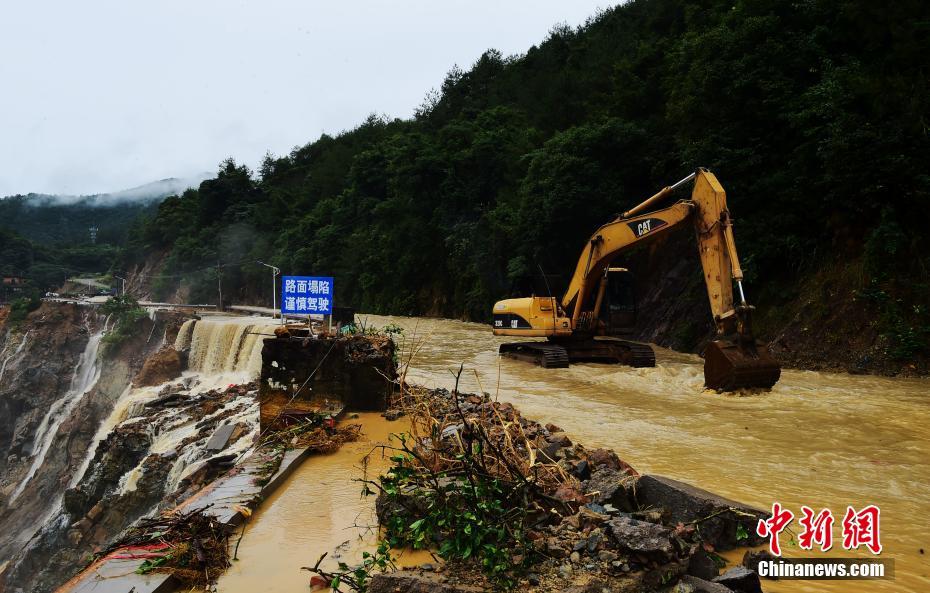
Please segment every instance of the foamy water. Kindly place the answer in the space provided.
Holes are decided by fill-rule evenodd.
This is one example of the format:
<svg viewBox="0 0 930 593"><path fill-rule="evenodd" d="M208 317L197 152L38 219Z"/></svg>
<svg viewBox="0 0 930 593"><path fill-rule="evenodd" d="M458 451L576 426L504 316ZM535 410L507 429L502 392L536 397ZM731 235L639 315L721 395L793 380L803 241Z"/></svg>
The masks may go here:
<svg viewBox="0 0 930 593"><path fill-rule="evenodd" d="M100 376L100 369L97 358L100 343L103 336L103 330L90 337L78 361L68 390L65 395L54 403L43 418L35 434L32 449L32 462L26 476L19 484L12 494L10 500L11 502L16 500L43 464L60 426L70 415L73 410L87 392L93 388Z"/></svg>

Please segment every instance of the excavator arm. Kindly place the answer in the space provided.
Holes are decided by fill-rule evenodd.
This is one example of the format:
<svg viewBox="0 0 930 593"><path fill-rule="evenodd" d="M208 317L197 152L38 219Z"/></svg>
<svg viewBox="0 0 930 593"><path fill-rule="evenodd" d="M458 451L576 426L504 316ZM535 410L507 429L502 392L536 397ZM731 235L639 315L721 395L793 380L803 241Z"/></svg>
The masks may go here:
<svg viewBox="0 0 930 593"><path fill-rule="evenodd" d="M646 214L627 218L619 218L600 227L585 245L567 289L561 300L563 310L570 313L573 328L582 329L584 318L583 313L593 309L590 303L592 297L597 295L604 276L604 272L618 255L636 246L646 244L659 238L686 221L691 217L694 207L692 203L682 200L667 208Z"/></svg>
<svg viewBox="0 0 930 593"><path fill-rule="evenodd" d="M721 334L731 333L735 328L732 324L737 312L734 306L733 281L737 283L741 294L743 276L736 251L730 216L726 202L726 193L715 176L705 169L700 169L674 185L665 188L639 205L599 228L587 242L579 258L573 275L561 302L563 309L571 312L573 328L582 329L583 313L590 309L589 300L603 281L604 271L617 256L635 247L649 243L683 224L692 223L696 234L711 312ZM694 184L690 200L681 200L669 207L644 213L651 206L666 198L676 189L692 180ZM745 296L741 295L740 305L746 306Z"/></svg>

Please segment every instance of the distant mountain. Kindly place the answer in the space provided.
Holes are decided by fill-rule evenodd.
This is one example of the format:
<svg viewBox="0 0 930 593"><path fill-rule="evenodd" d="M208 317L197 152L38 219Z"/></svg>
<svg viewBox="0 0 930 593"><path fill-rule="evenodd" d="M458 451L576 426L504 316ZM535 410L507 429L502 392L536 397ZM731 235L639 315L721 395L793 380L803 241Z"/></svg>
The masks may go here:
<svg viewBox="0 0 930 593"><path fill-rule="evenodd" d="M11 196L0 199L0 228L14 232L36 243L58 246L73 246L95 242L119 245L125 241L130 224L143 214L154 210L166 196L182 194L187 188L197 188L203 180L210 178L213 174L204 173L188 178L167 178L136 187L115 192L81 196L33 194Z"/></svg>
<svg viewBox="0 0 930 593"><path fill-rule="evenodd" d="M215 176L213 173L206 172L187 178L168 178L152 182L136 187L117 192L93 196L94 199L102 202L123 201L139 201L161 199L170 195L177 195L189 188L197 188L202 182Z"/></svg>
<svg viewBox="0 0 930 593"><path fill-rule="evenodd" d="M45 206L82 205L92 207L111 206L124 202L148 202L162 199L171 195L177 195L189 188L197 188L201 182L215 176L211 173L204 172L187 178L168 178L155 181L136 187L113 192L89 195L39 194L33 193L22 195L10 196L0 199L0 203L4 200L15 198L25 198L29 206Z"/></svg>

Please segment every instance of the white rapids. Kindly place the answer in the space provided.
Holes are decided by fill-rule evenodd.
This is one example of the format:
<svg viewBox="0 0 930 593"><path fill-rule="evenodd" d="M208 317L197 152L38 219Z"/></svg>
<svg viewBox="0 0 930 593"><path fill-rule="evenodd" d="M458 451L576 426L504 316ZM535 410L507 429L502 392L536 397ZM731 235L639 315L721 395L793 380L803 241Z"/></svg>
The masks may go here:
<svg viewBox="0 0 930 593"><path fill-rule="evenodd" d="M17 356L22 352L27 342L29 332L27 331L23 336L17 348L9 355L5 358L3 362L0 366L0 383L2 383L2 379L5 373L7 367L10 361Z"/></svg>
<svg viewBox="0 0 930 593"><path fill-rule="evenodd" d="M60 426L70 415L83 396L93 388L101 375L97 357L104 331L99 331L90 337L74 371L69 388L65 395L51 406L38 427L33 441L32 452L33 460L25 477L11 495L10 502L16 500L43 464Z"/></svg>
<svg viewBox="0 0 930 593"><path fill-rule="evenodd" d="M261 370L261 351L264 338L272 335L273 322L260 318L220 317L186 321L179 330L174 346L179 351L188 350L188 369L181 380L187 388L179 393L186 397L194 397L209 391L256 380ZM184 410L170 408L144 420L139 419L147 403L158 397L165 385L130 390L121 396L106 424L106 432L100 438L122 423L147 422L152 439L148 454L167 454L175 456L166 484L166 494L173 492L182 480L194 470L197 463L214 455L204 448L212 432L184 446L183 441L196 434L198 424L225 413L233 412L222 424L245 423L249 431L220 454L238 456L251 449L258 434L258 403L252 394L236 397L213 413L198 420L191 419ZM144 473L144 460L122 477L118 490L121 494L133 491ZM177 384L178 379L165 384Z"/></svg>

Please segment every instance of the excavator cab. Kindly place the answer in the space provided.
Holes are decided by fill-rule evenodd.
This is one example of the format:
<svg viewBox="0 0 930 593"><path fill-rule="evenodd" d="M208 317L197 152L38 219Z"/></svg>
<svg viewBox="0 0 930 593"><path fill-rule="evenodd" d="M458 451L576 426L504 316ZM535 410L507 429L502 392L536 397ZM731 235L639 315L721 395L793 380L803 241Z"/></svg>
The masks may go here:
<svg viewBox="0 0 930 593"><path fill-rule="evenodd" d="M605 272L605 295L599 313L600 320L604 325L604 334L611 336L618 336L629 335L633 331L636 321L636 305L634 276L630 271L624 268L608 268Z"/></svg>

